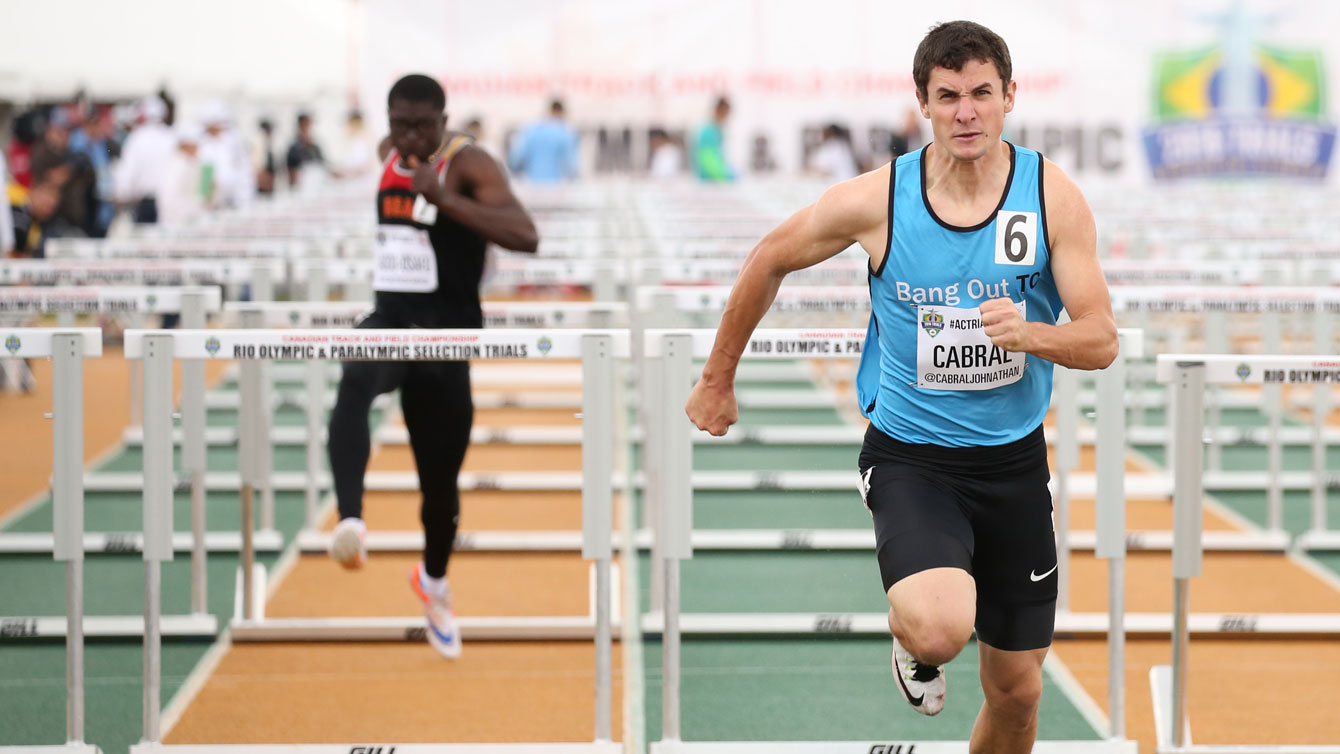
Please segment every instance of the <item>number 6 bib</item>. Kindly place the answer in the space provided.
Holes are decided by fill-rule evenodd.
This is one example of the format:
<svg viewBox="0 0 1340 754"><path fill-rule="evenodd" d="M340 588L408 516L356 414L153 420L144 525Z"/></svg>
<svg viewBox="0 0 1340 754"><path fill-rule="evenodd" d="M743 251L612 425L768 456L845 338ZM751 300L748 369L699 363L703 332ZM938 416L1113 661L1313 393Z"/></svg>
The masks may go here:
<svg viewBox="0 0 1340 754"><path fill-rule="evenodd" d="M917 309L917 387L932 390L964 391L987 390L1011 384L1021 379L1026 365L1026 354L1006 351L994 345L984 331L979 309L921 305ZM1026 305L1023 301L1014 303L1021 316L1026 316Z"/></svg>

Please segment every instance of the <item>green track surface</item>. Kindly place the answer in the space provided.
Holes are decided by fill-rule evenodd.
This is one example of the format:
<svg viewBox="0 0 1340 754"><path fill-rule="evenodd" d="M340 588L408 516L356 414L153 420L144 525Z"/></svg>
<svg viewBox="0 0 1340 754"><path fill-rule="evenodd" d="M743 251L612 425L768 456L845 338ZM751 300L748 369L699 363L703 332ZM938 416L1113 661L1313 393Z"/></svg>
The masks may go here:
<svg viewBox="0 0 1340 754"><path fill-rule="evenodd" d="M65 647L62 640L0 641L0 744L56 744L65 743ZM109 754L119 754L141 739L143 652L139 638L129 639L91 639L86 642L86 739ZM64 616L65 566L46 555L0 555L0 614L12 616ZM143 613L144 564L138 554L89 554L85 561L85 613L90 616L119 615L137 616ZM85 492L85 531L141 531L143 501L138 493ZM207 565L207 608L224 626L231 617L238 558L233 554L209 553ZM166 704L211 645L210 641L170 639L164 640L162 701ZM163 614L190 613L190 555L179 553L162 567ZM208 493L206 508L207 528L212 531L237 531L240 519L240 501L237 493ZM303 493L280 492L275 495L276 526L287 540L300 529L304 514ZM52 506L47 498L6 525L6 532L51 532ZM100 471L141 471L142 449L123 450L100 466ZM275 452L275 470L298 471L305 469L305 448L280 446ZM207 454L211 472L237 469L237 447L212 446ZM190 495L184 491L174 494L174 530L190 530ZM276 425L300 425L306 422L302 411L281 408L276 418ZM235 411L210 411L210 424L236 426ZM259 555L258 561L273 566L274 555ZM374 412L373 427L381 419Z"/></svg>
<svg viewBox="0 0 1340 754"><path fill-rule="evenodd" d="M977 676L976 645L972 643L946 668L948 687L946 708L934 720L920 715L900 697L891 675L889 639L846 638L826 640L778 639L688 639L682 645L682 739L687 740L966 740L983 699ZM1094 739L1098 737L1063 692L1046 677L1039 726L1039 738L1077 740ZM647 689L646 728L649 741L661 738L661 645L656 640L644 643Z"/></svg>

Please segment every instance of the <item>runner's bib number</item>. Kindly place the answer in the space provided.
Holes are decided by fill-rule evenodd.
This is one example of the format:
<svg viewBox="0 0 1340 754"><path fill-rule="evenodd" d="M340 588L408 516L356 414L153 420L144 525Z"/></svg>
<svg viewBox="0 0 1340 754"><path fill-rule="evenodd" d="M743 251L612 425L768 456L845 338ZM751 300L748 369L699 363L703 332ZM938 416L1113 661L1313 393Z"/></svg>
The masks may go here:
<svg viewBox="0 0 1340 754"><path fill-rule="evenodd" d="M1015 383L1022 377L1026 364L1026 354L1006 351L993 345L983 329L980 312L977 308L961 308L922 305L917 307L917 387L932 390L963 391L987 390ZM1021 316L1026 316L1026 302L1015 302Z"/></svg>
<svg viewBox="0 0 1340 754"><path fill-rule="evenodd" d="M390 225L379 225L375 239L375 256L374 289L378 291L427 293L435 291L438 286L437 260L427 231L412 226Z"/></svg>

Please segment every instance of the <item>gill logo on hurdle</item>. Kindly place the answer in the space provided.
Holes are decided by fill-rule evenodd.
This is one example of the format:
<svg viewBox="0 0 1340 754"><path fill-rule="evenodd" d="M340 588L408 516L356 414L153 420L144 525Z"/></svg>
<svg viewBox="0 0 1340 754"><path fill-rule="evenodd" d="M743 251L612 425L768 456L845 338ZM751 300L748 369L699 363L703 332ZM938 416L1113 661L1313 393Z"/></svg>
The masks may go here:
<svg viewBox="0 0 1340 754"><path fill-rule="evenodd" d="M886 744L873 744L869 749L868 754L915 754L916 750L916 743L888 743Z"/></svg>

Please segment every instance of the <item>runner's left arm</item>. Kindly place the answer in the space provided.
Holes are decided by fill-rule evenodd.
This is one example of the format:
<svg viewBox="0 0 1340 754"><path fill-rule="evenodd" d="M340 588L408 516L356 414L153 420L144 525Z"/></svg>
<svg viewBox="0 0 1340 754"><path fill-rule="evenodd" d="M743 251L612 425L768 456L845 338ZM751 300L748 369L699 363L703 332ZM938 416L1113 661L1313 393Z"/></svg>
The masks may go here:
<svg viewBox="0 0 1340 754"><path fill-rule="evenodd" d="M456 157L466 185L472 189L473 197L442 189L436 197L426 197L451 219L463 225L487 240L509 250L534 253L538 245L538 234L532 219L511 190L507 180L492 157L482 150L474 147L466 147Z"/></svg>
<svg viewBox="0 0 1340 754"><path fill-rule="evenodd" d="M1042 168L1045 172L1044 189L1049 230L1050 266L1057 289L1071 321L1062 325L1023 320L1010 299L1002 298L984 302L980 308L985 332L995 345L1010 351L1028 353L1069 368L1089 370L1105 368L1116 358L1118 351L1117 333L1106 282L1096 253L1096 229L1092 213L1078 186L1055 165L1047 161Z"/></svg>

